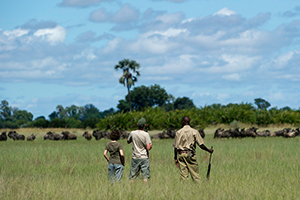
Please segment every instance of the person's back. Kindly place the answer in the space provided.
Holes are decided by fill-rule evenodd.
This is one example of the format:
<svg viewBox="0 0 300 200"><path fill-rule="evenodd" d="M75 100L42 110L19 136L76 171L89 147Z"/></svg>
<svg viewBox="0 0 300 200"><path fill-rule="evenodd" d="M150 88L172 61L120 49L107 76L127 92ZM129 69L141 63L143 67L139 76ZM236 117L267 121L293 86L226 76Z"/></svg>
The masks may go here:
<svg viewBox="0 0 300 200"><path fill-rule="evenodd" d="M110 155L109 158L109 163L114 164L120 164L120 165L122 164L121 159L120 153L119 151L123 149L122 144L116 141L111 141L106 144L106 148Z"/></svg>
<svg viewBox="0 0 300 200"><path fill-rule="evenodd" d="M132 138L133 148L132 154L132 158L137 159L144 158L148 158L148 155L147 144L151 143L151 140L149 140L149 134L146 132L142 130L135 130L137 131L132 131L130 134L130 138L128 139Z"/></svg>
<svg viewBox="0 0 300 200"><path fill-rule="evenodd" d="M174 143L175 142L173 146L175 145L178 149L183 150L188 150L195 151L196 149L196 144L200 145L199 146L203 144L204 142L201 136L197 130L192 128L188 125L184 125L181 129L176 132Z"/></svg>
<svg viewBox="0 0 300 200"><path fill-rule="evenodd" d="M181 125L182 123L182 128L176 132L174 141L173 145L174 149L174 156L175 164L178 165L180 173L180 177L184 180L188 179L189 172L193 180L198 182L200 181L199 170L197 161L196 150L196 143L203 150L208 151L206 152L212 153L213 151L212 149L208 149L204 144L204 142L199 132L195 129L191 128L189 124L190 122L190 118L186 116L182 118Z"/></svg>
<svg viewBox="0 0 300 200"><path fill-rule="evenodd" d="M123 175L124 165L125 167L125 162L123 148L122 144L116 141L121 138L120 137L119 131L115 130L114 129L110 135L110 137L111 141L107 143L103 154L108 163L108 169L109 177L113 183L116 179L116 181L120 181ZM107 153L108 151L110 155L108 158Z"/></svg>
<svg viewBox="0 0 300 200"><path fill-rule="evenodd" d="M143 178L144 182L147 182L150 177L150 171L149 152L152 147L152 143L150 137L148 133L144 131L144 127L146 126L146 120L142 117L138 122L137 124L139 129L135 131L132 131L129 135L127 141L128 144L132 143L132 154L131 167L130 171L129 180L132 181L138 177L140 172Z"/></svg>

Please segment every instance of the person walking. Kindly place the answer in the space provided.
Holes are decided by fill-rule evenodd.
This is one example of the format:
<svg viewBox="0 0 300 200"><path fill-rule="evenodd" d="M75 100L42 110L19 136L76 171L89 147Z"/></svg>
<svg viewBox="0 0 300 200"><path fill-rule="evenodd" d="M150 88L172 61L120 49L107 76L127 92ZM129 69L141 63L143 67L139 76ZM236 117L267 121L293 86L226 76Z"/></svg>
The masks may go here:
<svg viewBox="0 0 300 200"><path fill-rule="evenodd" d="M124 165L125 167L125 162L123 148L122 144L119 142L116 141L120 139L120 134L118 130L113 130L110 135L109 138L110 136L111 141L107 143L103 154L108 163L108 171L109 177L112 183L114 183L116 181L120 181L123 175ZM109 152L110 156L108 159L107 152Z"/></svg>
<svg viewBox="0 0 300 200"><path fill-rule="evenodd" d="M149 135L144 129L146 125L146 118L142 118L137 122L138 130L132 131L129 135L127 141L128 144L132 143L132 154L131 167L129 177L130 182L139 177L140 171L144 182L147 182L150 178L150 167L149 156L149 152L152 148L152 143Z"/></svg>
<svg viewBox="0 0 300 200"><path fill-rule="evenodd" d="M180 176L182 180L187 180L189 175L190 174L193 180L197 182L201 181L200 180L199 171L197 160L196 151L196 144L203 150L209 152L209 153L213 153L213 149L208 149L204 144L204 142L201 136L197 130L190 127L190 119L188 116L184 116L186 117L183 117L181 122L182 126L182 128L176 132L174 141L173 145L174 149L174 156L175 164L179 166L178 167L180 172Z"/></svg>

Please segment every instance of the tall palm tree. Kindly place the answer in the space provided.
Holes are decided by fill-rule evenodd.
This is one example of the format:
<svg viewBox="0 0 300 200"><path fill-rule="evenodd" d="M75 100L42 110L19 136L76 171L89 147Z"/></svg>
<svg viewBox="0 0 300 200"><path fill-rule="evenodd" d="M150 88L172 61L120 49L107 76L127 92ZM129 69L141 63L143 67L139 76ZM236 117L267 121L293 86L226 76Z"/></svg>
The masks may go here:
<svg viewBox="0 0 300 200"><path fill-rule="evenodd" d="M140 74L138 70L140 66L136 61L127 59L123 59L125 60L119 61L118 65L114 66L115 70L121 69L123 70L123 74L120 78L118 83L122 84L127 87L128 93L129 102L130 112L132 111L131 101L130 92L130 88L135 84L133 83L137 81L137 76L140 76ZM131 70L135 73L136 76L134 76L130 73L130 69Z"/></svg>

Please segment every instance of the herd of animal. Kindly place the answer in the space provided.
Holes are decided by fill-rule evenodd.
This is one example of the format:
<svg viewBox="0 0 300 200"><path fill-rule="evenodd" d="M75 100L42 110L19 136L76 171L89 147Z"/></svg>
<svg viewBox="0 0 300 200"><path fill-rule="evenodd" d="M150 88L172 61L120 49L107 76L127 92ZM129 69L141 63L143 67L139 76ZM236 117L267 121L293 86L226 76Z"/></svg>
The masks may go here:
<svg viewBox="0 0 300 200"><path fill-rule="evenodd" d="M152 139L170 139L175 138L176 130L172 129L168 129L168 130L162 132L155 135L151 136ZM205 136L204 128L199 129L198 131L202 138L206 137Z"/></svg>
<svg viewBox="0 0 300 200"><path fill-rule="evenodd" d="M276 131L271 133L269 130L260 131L256 131L259 129L255 127L252 127L245 130L245 128L242 128L241 130L238 128L225 130L220 128L217 129L214 134L214 138L238 138L253 137L251 138L260 137L281 137L279 136L286 138L293 138L300 135L300 131L299 128L294 129L290 128L285 128L281 130Z"/></svg>
<svg viewBox="0 0 300 200"><path fill-rule="evenodd" d="M77 136L75 134L71 133L68 131L62 131L61 133L57 133L49 131L43 137L44 140L70 140L77 140ZM111 132L105 131L94 130L92 134L87 131L84 132L82 136L86 138L87 140L91 140L94 136L95 140L99 140L102 138L108 139ZM25 135L17 133L16 131L10 131L9 130L8 135L6 131L0 135L0 141L7 141L8 137L14 140L25 140L25 139ZM122 139L127 138L129 134L125 131L120 131L120 139ZM36 139L36 135L32 134L26 138L27 141L32 141Z"/></svg>
<svg viewBox="0 0 300 200"><path fill-rule="evenodd" d="M253 127L246 129L244 128L240 129L238 128L225 130L221 128L216 129L214 134L214 138L238 138L253 137L251 138L260 137L277 137L292 138L298 136L300 136L300 132L299 128L294 129L290 128L286 128L271 133L269 130L259 131L257 127ZM60 133L57 133L49 131L44 135L43 140L77 140L77 136L69 131L64 131ZM111 132L107 131L94 130L92 133L85 131L82 136L86 139L91 140L94 136L95 140L99 140L103 138L108 139ZM7 135L5 130L0 136L0 141L5 141L9 138L16 140L25 140L25 135L19 134L15 131L9 131ZM169 129L150 137L153 139L171 139L175 137L176 130L172 129ZM120 139L128 138L129 133L124 130L120 130ZM26 137L26 141L32 141L36 139L36 135L32 134ZM202 138L206 136L203 128L198 130L198 131Z"/></svg>

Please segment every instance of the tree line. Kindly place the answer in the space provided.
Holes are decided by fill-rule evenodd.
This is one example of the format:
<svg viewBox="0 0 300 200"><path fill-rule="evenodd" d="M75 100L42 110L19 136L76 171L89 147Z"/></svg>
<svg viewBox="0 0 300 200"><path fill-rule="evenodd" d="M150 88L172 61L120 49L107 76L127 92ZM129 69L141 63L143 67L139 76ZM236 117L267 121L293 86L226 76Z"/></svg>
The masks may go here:
<svg viewBox="0 0 300 200"><path fill-rule="evenodd" d="M0 120L1 128L10 128L33 127L47 128L51 127L56 128L86 128L111 129L115 128L120 129L128 129L135 128L136 120L140 117L147 117L148 129L157 129L180 128L180 118L184 115L189 115L193 120L194 125L204 127L210 124L214 124L218 123L227 124L237 121L248 124L266 125L271 124L300 124L300 110L296 110L286 107L279 109L275 107L269 108L272 105L267 101L261 98L254 99L254 104L250 103L229 104L225 105L218 104L206 105L203 107L196 107L191 99L187 97L180 97L176 98L158 85L156 84L147 87L143 85L135 88L130 91L130 98L128 93L125 98L120 100L117 106L117 110L111 108L107 110L101 111L92 104L88 104L84 106L78 106L72 105L68 107L64 107L59 104L54 111L48 115L49 119L42 116L33 119L33 114L25 110L21 110L11 107L6 100L1 100L0 111ZM130 106L129 99L131 103L132 112L130 112Z"/></svg>

